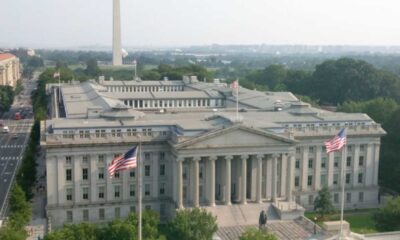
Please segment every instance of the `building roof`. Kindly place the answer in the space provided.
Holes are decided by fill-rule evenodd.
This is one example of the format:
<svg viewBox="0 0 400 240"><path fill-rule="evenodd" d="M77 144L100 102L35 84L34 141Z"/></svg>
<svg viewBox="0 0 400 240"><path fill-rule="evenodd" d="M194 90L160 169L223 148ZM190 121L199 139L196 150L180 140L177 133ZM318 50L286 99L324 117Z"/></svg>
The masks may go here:
<svg viewBox="0 0 400 240"><path fill-rule="evenodd" d="M2 61L13 58L16 58L16 56L12 54L8 53L0 53L0 61Z"/></svg>

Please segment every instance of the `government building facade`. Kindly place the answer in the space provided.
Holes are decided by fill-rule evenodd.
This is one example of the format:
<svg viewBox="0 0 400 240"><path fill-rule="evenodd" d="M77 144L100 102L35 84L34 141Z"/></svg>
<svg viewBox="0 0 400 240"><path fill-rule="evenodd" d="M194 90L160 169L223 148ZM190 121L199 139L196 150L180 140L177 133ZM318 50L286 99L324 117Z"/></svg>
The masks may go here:
<svg viewBox="0 0 400 240"><path fill-rule="evenodd" d="M261 204L273 204L278 207L287 204L312 209L314 199L322 186L328 186L331 192L334 205L339 206L341 197L340 192L341 179L345 180L345 208L372 208L378 205L378 177L380 138L386 132L366 114L332 112L312 107L288 92L262 92L239 87L239 99L235 91L225 84L200 82L194 77L184 77L182 81L108 81L104 80L65 84L59 89L57 85L48 85L47 90L51 97L51 118L41 122L41 144L46 153L47 185L47 214L54 229L66 223L76 223L84 221L103 222L126 216L132 211L137 211L137 169L122 171L111 179L106 170L112 159L141 143L141 153L143 184L143 207L159 212L162 219L171 218L177 209L192 207L204 207L210 209L222 206ZM327 154L323 142L333 137L343 127L347 127L347 156L341 156L342 152ZM345 177L340 175L342 161L345 166ZM235 111L237 100L239 112Z"/></svg>
<svg viewBox="0 0 400 240"><path fill-rule="evenodd" d="M19 60L15 55L8 53L0 53L0 86L10 86L14 88L16 87L17 82L21 77L20 68L20 64Z"/></svg>

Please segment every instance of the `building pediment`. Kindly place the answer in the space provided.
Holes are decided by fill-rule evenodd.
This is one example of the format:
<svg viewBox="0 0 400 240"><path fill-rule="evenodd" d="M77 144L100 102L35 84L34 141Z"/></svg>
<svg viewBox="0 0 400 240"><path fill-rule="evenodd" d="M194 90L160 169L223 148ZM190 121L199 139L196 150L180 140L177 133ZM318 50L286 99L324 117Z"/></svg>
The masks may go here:
<svg viewBox="0 0 400 240"><path fill-rule="evenodd" d="M222 129L201 135L175 145L175 149L179 150L182 149L203 149L216 148L257 147L291 146L296 142L295 140L279 135L254 128L247 127L243 125L234 125L228 128Z"/></svg>

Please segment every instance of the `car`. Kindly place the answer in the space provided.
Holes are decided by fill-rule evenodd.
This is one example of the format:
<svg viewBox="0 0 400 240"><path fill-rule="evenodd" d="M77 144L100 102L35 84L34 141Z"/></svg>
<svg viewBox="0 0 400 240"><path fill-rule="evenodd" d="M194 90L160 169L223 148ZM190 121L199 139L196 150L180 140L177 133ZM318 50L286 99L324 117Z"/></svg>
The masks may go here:
<svg viewBox="0 0 400 240"><path fill-rule="evenodd" d="M9 127L7 126L3 126L2 131L4 133L9 133Z"/></svg>

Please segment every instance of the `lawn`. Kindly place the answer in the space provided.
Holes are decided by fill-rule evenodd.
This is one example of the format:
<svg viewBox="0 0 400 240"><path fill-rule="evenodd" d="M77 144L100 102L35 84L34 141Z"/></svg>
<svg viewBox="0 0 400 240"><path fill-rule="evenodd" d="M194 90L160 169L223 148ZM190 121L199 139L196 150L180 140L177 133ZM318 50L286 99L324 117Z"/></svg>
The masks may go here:
<svg viewBox="0 0 400 240"><path fill-rule="evenodd" d="M373 218L373 215L376 210L374 209L369 209L367 210L345 211L344 214L344 220L346 220L350 225L351 231L357 233L363 234L370 233L374 233L379 231L375 228L375 222ZM327 216L326 217L327 220L333 221L340 220L340 213L334 213ZM312 220L316 215L316 213L312 212L306 212L305 215L308 218ZM319 222L319 225L322 225L322 222Z"/></svg>

